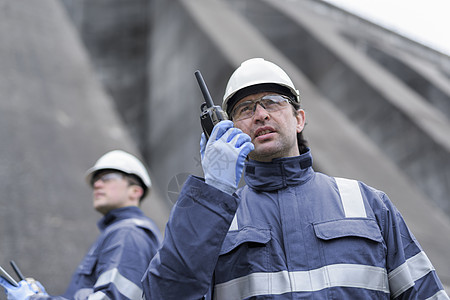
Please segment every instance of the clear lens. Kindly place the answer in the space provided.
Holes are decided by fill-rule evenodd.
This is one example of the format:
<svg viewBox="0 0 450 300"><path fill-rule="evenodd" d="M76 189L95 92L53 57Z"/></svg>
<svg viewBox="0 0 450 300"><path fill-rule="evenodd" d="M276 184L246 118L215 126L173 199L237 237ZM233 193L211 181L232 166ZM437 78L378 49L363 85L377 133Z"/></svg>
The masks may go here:
<svg viewBox="0 0 450 300"><path fill-rule="evenodd" d="M233 110L231 114L232 119L236 121L247 119L253 117L256 110L256 106L259 104L268 112L274 112L282 109L290 104L290 100L288 97L280 95L266 95L258 99L254 100L245 101L236 105Z"/></svg>
<svg viewBox="0 0 450 300"><path fill-rule="evenodd" d="M107 182L114 180L123 179L124 177L124 175L120 173L116 172L111 172L107 173L101 173L94 175L91 181L91 185L94 185L95 182L99 180L101 180L106 183Z"/></svg>

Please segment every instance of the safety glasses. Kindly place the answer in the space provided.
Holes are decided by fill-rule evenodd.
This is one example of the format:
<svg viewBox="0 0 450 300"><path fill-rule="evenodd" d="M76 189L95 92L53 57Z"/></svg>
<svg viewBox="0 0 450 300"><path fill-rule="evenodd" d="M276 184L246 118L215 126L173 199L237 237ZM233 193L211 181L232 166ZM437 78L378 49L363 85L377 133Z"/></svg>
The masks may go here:
<svg viewBox="0 0 450 300"><path fill-rule="evenodd" d="M134 175L128 175L124 173L111 171L106 171L108 172L99 172L92 177L90 181L92 187L96 181L100 180L105 183L108 182L116 180L125 179L128 181L129 185L137 185L141 186L141 185Z"/></svg>
<svg viewBox="0 0 450 300"><path fill-rule="evenodd" d="M280 95L266 95L258 99L241 102L234 107L231 113L231 117L233 121L238 121L250 118L254 116L256 109L258 104L262 106L267 112L274 112L283 109L289 105L291 101L289 97L284 96Z"/></svg>
<svg viewBox="0 0 450 300"><path fill-rule="evenodd" d="M96 181L100 180L105 183L111 181L123 179L125 176L125 174L117 172L113 172L103 173L99 172L92 177L91 182L91 186L93 186Z"/></svg>

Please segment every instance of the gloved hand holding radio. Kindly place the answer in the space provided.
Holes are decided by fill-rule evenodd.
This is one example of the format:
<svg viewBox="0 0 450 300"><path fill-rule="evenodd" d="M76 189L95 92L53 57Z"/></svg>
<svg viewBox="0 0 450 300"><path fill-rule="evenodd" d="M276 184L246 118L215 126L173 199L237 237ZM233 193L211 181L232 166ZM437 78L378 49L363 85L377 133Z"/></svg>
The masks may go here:
<svg viewBox="0 0 450 300"><path fill-rule="evenodd" d="M213 186L230 195L236 191L242 174L245 160L248 154L254 150L254 146L251 142L251 138L239 129L233 127L233 123L227 119L218 123L214 128L208 141L203 132L200 145L201 161L206 183Z"/></svg>
<svg viewBox="0 0 450 300"><path fill-rule="evenodd" d="M45 289L41 284L41 283L31 278L28 278L17 283L20 285L17 287L8 282L7 280L0 276L0 285L4 287L6 295L8 300L22 300L29 299L29 297L34 295L47 296Z"/></svg>

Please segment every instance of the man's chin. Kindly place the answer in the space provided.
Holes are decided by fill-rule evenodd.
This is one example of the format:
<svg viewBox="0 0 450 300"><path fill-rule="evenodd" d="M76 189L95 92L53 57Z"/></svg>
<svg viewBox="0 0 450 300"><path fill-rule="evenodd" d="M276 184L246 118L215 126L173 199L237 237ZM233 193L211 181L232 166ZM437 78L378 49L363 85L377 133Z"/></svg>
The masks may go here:
<svg viewBox="0 0 450 300"><path fill-rule="evenodd" d="M95 200L94 201L93 206L95 210L99 211L105 208L107 205L100 200L102 199L97 199Z"/></svg>
<svg viewBox="0 0 450 300"><path fill-rule="evenodd" d="M98 212L104 215L110 210L110 208L106 206L100 206L102 205L96 206L94 204L94 209Z"/></svg>
<svg viewBox="0 0 450 300"><path fill-rule="evenodd" d="M276 157L276 153L277 153L273 148L269 147L259 147L259 149L258 150L255 146L255 150L254 150L249 154L249 158L253 160L260 161L272 161L272 159Z"/></svg>

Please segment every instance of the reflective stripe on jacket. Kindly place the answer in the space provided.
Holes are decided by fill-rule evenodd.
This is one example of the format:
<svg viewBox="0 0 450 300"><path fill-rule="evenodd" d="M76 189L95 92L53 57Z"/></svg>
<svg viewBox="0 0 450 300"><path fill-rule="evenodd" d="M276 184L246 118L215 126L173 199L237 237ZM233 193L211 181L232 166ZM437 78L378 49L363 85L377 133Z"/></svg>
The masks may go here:
<svg viewBox="0 0 450 300"><path fill-rule="evenodd" d="M214 299L222 300L243 299L298 299L303 298L330 299L388 299L392 298L417 299L448 299L431 263L409 230L400 214L385 194L357 181L330 177L313 171L311 167L312 159L309 152L298 157L278 159L268 163L249 161L246 166L245 178L247 185L238 192L238 197L232 197L224 194L194 177L188 179L173 210L166 228L166 239L161 249L152 261L144 279L144 290L148 299L199 299L207 293L209 284L213 281ZM240 200L239 208L233 213Z"/></svg>

